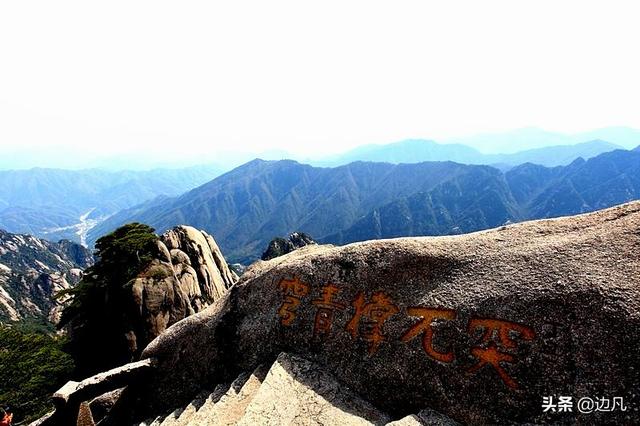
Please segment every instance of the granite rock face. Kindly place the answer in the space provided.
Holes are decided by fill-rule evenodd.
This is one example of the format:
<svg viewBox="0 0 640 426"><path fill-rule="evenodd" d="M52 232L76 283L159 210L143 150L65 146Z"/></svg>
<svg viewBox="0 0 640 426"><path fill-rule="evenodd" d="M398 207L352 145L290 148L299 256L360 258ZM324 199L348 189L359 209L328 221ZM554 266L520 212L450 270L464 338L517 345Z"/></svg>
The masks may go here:
<svg viewBox="0 0 640 426"><path fill-rule="evenodd" d="M170 251L172 259L178 260L183 265L192 267L187 271L190 276L195 271L197 279L202 291L202 296L205 303L210 303L220 297L239 277L229 268L215 240L207 233L188 226L178 226L168 231L161 236L161 240Z"/></svg>
<svg viewBox="0 0 640 426"><path fill-rule="evenodd" d="M131 330L126 334L130 352L135 356L151 341L173 324L195 313L199 312L219 299L237 280L237 276L229 268L214 239L206 233L187 226L178 226L162 235L158 243L158 256L130 283L134 312L131 312Z"/></svg>
<svg viewBox="0 0 640 426"><path fill-rule="evenodd" d="M79 282L85 269L93 264L93 257L90 251L78 244L65 240L55 243L28 235L14 234L0 230L0 322L14 322L30 319L38 321L47 321L54 324L60 319L63 299L57 299L53 296L58 292L70 288Z"/></svg>
<svg viewBox="0 0 640 426"><path fill-rule="evenodd" d="M266 250L261 256L261 260L266 261L282 256L302 247L309 245L318 244L311 236L302 232L295 232L290 234L287 238L274 238L269 244Z"/></svg>
<svg viewBox="0 0 640 426"><path fill-rule="evenodd" d="M340 383L322 367L300 358L284 353L279 356L245 411L238 426L265 425L283 425L287 424L306 425L339 425L383 425L390 421L388 417Z"/></svg>
<svg viewBox="0 0 640 426"><path fill-rule="evenodd" d="M398 419L431 408L457 421L472 424L536 423L639 424L640 352L640 201L590 214L518 224L462 236L410 238L364 242L341 247L309 246L282 258L256 263L215 305L174 325L147 347L142 358L154 358L157 368L148 380L129 389L139 416L180 406L211 384L228 382L240 373L274 361L282 351L301 356L321 366L367 401ZM581 398L623 397L627 411L580 413L574 408L571 412L544 412L541 405L545 396Z"/></svg>

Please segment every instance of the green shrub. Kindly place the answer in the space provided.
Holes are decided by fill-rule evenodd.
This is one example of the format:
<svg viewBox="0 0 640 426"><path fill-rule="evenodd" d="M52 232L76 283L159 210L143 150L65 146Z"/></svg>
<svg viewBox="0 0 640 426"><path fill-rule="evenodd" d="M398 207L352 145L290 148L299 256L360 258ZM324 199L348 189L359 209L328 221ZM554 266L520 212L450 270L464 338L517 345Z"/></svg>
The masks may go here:
<svg viewBox="0 0 640 426"><path fill-rule="evenodd" d="M71 353L76 364L75 378L80 379L131 361L137 354L132 354L125 334L131 330L132 324L131 318L136 312L130 290L130 281L146 269L151 261L159 256L158 239L151 227L138 223L131 223L123 226L96 241L97 263L86 270L81 282L73 288L57 293L60 297L66 295L71 296L64 308L58 328L66 327L69 334L69 342L65 349Z"/></svg>
<svg viewBox="0 0 640 426"><path fill-rule="evenodd" d="M72 358L62 351L63 339L52 335L35 332L16 325L11 327L0 324L0 406L8 408L14 415L14 424L31 422L53 409L50 397L57 390L68 380L74 367Z"/></svg>
<svg viewBox="0 0 640 426"><path fill-rule="evenodd" d="M167 267L159 266L152 266L147 273L147 276L153 279L158 280L163 280L169 277L170 276L166 268Z"/></svg>

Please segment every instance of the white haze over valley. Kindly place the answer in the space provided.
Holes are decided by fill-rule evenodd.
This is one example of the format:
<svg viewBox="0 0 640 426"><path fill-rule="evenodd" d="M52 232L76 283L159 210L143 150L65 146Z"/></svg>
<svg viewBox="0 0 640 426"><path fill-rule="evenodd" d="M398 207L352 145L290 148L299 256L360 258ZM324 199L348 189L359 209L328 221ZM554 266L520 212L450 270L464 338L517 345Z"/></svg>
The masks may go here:
<svg viewBox="0 0 640 426"><path fill-rule="evenodd" d="M537 147L602 139L629 148L639 144L640 115L635 104L640 97L640 58L637 52L639 4L633 1L521 1L382 2L370 1L303 3L295 1L206 2L120 1L101 3L77 1L1 2L0 11L0 169L34 167L128 169L213 163L231 167L257 156L268 159L318 159L362 145L389 143L406 139L426 139L467 144L487 153L512 152Z"/></svg>

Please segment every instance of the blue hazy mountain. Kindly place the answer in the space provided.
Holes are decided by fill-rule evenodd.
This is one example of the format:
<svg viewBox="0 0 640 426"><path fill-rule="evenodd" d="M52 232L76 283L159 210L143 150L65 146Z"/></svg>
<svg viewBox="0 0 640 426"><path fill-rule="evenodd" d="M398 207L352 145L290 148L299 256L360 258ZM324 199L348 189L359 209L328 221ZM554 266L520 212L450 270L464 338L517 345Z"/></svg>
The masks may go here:
<svg viewBox="0 0 640 426"><path fill-rule="evenodd" d="M502 217L504 222L553 217L589 212L640 198L640 153L633 151L617 150L588 160L578 159L569 165L549 168L529 163L513 168L503 175L509 192L502 191L501 180L471 174L469 179L445 184L436 191L422 192L393 201L374 210L347 229L326 237L322 241L340 244L367 239L419 235L434 235L463 233L496 226L495 220Z"/></svg>
<svg viewBox="0 0 640 426"><path fill-rule="evenodd" d="M448 139L441 142L464 144L487 154L506 154L515 153L524 150L531 150L550 146L567 145L571 145L577 142L583 142L590 139L575 141L571 136L559 133L552 132L533 127L528 127L506 132L481 134L472 136Z"/></svg>
<svg viewBox="0 0 640 426"><path fill-rule="evenodd" d="M631 149L640 145L640 130L622 126L616 127L609 127L581 133L573 135L573 140L577 142L581 141L599 139L608 141L621 146L627 149Z"/></svg>
<svg viewBox="0 0 640 426"><path fill-rule="evenodd" d="M464 145L456 144L440 144L431 140L415 139L402 141L383 145L370 144L359 147L342 154L334 155L324 159L310 162L314 164L332 166L348 164L357 161L365 161L399 163L415 163L427 161L451 161L466 164L481 164L483 156L479 151Z"/></svg>
<svg viewBox="0 0 640 426"><path fill-rule="evenodd" d="M446 139L439 142L463 144L487 154L507 154L521 151L560 145L571 145L593 140L603 140L627 149L632 149L640 144L640 130L633 129L628 127L610 127L574 134L567 134L548 131L533 127L529 127L506 132L481 134L472 136Z"/></svg>
<svg viewBox="0 0 640 426"><path fill-rule="evenodd" d="M591 141L568 145L557 145L521 151L511 154L503 154L485 155L487 164L505 164L510 166L514 166L526 163L531 163L550 167L569 164L578 158L589 159L604 153L613 151L623 148L621 146L602 140L591 140Z"/></svg>
<svg viewBox="0 0 640 426"><path fill-rule="evenodd" d="M508 222L586 212L640 198L640 151L615 150L587 160L578 159L567 165L550 168L529 163L518 166L505 173L493 167L482 165L466 165L450 162L428 162L413 164L358 162L333 168L314 167L292 161L252 161L178 197L156 200L116 214L90 231L88 236L91 241L125 223L135 221L147 223L161 231L179 224L189 224L213 234L230 261L247 263L255 260L274 237L297 231L305 232L319 241L341 244L361 240L412 235L442 235L473 231L501 225Z"/></svg>
<svg viewBox="0 0 640 426"><path fill-rule="evenodd" d="M558 145L521 151L509 154L484 154L477 150L461 144L442 144L429 140L414 139L383 145L368 145L356 148L343 154L335 155L319 161L310 161L311 164L321 166L338 166L357 161L365 161L399 163L417 163L427 161L452 161L465 164L499 165L502 169L529 162L547 166L567 165L577 158L587 159L622 147L603 140L595 140L569 145Z"/></svg>
<svg viewBox="0 0 640 426"><path fill-rule="evenodd" d="M161 195L174 196L205 183L220 174L221 170L208 166L201 166L182 169L159 169L147 171L125 171L40 169L0 171L0 228L16 233L25 233L52 240L56 240L65 238L80 242L88 228L105 218L121 210L155 198Z"/></svg>
<svg viewBox="0 0 640 426"><path fill-rule="evenodd" d="M174 197L209 181L226 170L217 166L200 166L178 169L158 169L147 171L64 170L39 168L26 170L0 171L0 227L16 233L26 233L53 240L65 238L84 243L88 230L112 215L117 214L111 224L128 214L133 217L141 213L146 202L153 204L168 197ZM311 163L315 165L335 167L360 161L395 164L450 161L472 165L490 165L505 171L525 162L551 167L568 165L578 158L589 159L620 147L602 139L568 145L557 145L504 154L487 154L463 144L443 144L427 140L412 139L385 145L369 145ZM634 137L635 130L620 128L610 134L622 138L627 146ZM362 209L346 206L345 211L360 218L369 214L371 205L365 205ZM523 138L528 135L547 135L547 141L559 142L551 133L530 129L519 133ZM270 159L286 158L288 154L282 151L265 152ZM311 233L315 238L327 237L329 230L323 228ZM357 182L351 193L373 190ZM492 221L471 220L471 228L484 226ZM230 156L225 168L230 168L239 157ZM381 207L383 201L392 201L389 195L376 202L375 206ZM345 193L345 189L337 186L333 190L337 193ZM407 188L413 189L412 182L406 182ZM285 235L289 230L269 236ZM105 163L110 163L114 158L107 158ZM508 188L518 193L519 188ZM341 228L333 232L342 232L346 229ZM259 238L254 244L263 244ZM354 179L345 174L344 179ZM135 207L135 212L125 211ZM513 214L512 220L519 220ZM320 199L327 194L319 194ZM252 219L249 223L259 223ZM97 230L107 229L107 225Z"/></svg>
<svg viewBox="0 0 640 426"><path fill-rule="evenodd" d="M170 169L186 169L194 167L201 167L205 163L208 168L223 171L228 171L257 157L272 160L291 158L291 154L285 151L276 149L264 150L256 152L248 152L232 149L218 149L215 145L208 149L200 149L192 150L189 143L185 143L181 151L173 152L160 147L143 151L138 147L132 146L129 151L120 153L109 153L106 147L104 152L90 149L85 150L66 146L46 146L40 147L11 145L3 147L0 157L0 171L9 170L27 170L35 168L72 170L81 171L92 169L115 172L122 171L148 171Z"/></svg>

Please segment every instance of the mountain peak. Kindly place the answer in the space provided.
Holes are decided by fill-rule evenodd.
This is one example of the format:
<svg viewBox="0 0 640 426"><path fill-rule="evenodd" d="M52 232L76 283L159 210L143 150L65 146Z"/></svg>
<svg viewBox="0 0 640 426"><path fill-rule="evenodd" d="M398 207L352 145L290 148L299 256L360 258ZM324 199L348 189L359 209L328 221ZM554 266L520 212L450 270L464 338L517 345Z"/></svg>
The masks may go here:
<svg viewBox="0 0 640 426"><path fill-rule="evenodd" d="M583 158L574 159L569 165L551 168L533 164L517 168L506 174L493 167L481 165L467 165L451 162L433 162L394 164L375 162L357 162L333 168L314 167L287 160L268 162L260 161L234 170L180 197L127 214L114 216L90 231L90 237L94 239L124 223L138 221L150 224L160 232L181 223L187 223L217 236L221 247L232 263L248 264L258 259L274 236L283 236L294 230L303 230L321 241L339 244L370 239L412 235L439 235L472 231L530 218L551 217L589 211L639 198L640 185L634 180L619 179L633 171L634 164L639 164L638 152L618 150L592 158L606 160L586 162ZM559 158L565 151L557 150L551 153ZM624 190L615 190L624 183ZM585 201L582 194L589 194Z"/></svg>
<svg viewBox="0 0 640 426"><path fill-rule="evenodd" d="M303 232L296 231L289 234L287 238L276 237L269 244L265 252L262 254L261 259L265 261L273 259L284 255L304 246L317 244L317 242L310 236Z"/></svg>
<svg viewBox="0 0 640 426"><path fill-rule="evenodd" d="M64 240L59 243L55 243L26 234L15 234L0 230L0 322L5 320L18 321L26 318L39 321L58 321L62 304L52 298L56 292L69 288L82 278L82 270L94 263L91 252L79 244Z"/></svg>

